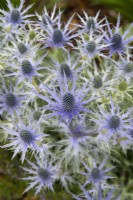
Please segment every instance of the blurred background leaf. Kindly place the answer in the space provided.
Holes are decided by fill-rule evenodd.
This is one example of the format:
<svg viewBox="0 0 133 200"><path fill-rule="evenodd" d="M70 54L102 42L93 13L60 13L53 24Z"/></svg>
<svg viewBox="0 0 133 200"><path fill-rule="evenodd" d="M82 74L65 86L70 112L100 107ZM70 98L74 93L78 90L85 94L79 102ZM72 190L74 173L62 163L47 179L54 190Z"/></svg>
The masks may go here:
<svg viewBox="0 0 133 200"><path fill-rule="evenodd" d="M111 9L121 13L123 15L130 20L133 20L133 0L91 0L91 2L95 5L102 5L106 6Z"/></svg>

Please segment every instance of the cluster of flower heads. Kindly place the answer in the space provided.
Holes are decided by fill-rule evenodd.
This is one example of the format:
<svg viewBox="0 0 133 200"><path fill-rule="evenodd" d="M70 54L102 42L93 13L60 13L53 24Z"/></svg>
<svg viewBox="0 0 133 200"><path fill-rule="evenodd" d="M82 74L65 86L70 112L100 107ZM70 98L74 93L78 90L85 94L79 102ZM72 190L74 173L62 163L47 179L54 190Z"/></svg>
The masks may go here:
<svg viewBox="0 0 133 200"><path fill-rule="evenodd" d="M73 24L73 19L74 15L69 19L67 23L62 22L62 11L56 9L56 5L50 15L45 7L42 16L35 12L35 16L27 13L31 6L24 8L24 0L22 0L19 7L14 7L10 0L6 0L9 10L7 11L0 9L0 32L1 64L0 114L3 121L0 127L8 134L7 143L1 146L3 149L8 147L14 152L13 157L20 153L22 162L27 166L21 168L27 173L26 177L21 179L29 181L29 185L25 191L26 192L34 187L36 195L44 188L54 191L54 183L59 180L61 184L74 199L81 200L102 200L121 199L115 196L115 188L108 183L108 179L115 178L108 174L114 167L105 167L106 162L110 157L109 153L117 144L125 153L127 149L132 149L133 141L133 121L132 123L133 99L133 63L131 54L133 38L130 34L131 26L123 33L120 24L120 16L119 14L115 28L108 22L107 18L99 19L99 11L95 17L90 16L84 11L82 17L78 15L79 19L79 24ZM81 194L73 194L68 187L72 184L78 184L82 192Z"/></svg>

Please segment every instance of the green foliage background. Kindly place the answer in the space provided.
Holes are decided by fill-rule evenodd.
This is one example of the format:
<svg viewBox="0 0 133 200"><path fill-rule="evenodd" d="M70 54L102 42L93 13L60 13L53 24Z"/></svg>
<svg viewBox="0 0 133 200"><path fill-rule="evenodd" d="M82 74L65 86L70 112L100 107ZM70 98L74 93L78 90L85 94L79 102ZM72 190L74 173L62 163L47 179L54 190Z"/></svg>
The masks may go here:
<svg viewBox="0 0 133 200"><path fill-rule="evenodd" d="M92 1L94 4L107 6L108 8L116 10L116 11L121 13L122 14L127 18L132 21L133 19L133 0L92 0Z"/></svg>

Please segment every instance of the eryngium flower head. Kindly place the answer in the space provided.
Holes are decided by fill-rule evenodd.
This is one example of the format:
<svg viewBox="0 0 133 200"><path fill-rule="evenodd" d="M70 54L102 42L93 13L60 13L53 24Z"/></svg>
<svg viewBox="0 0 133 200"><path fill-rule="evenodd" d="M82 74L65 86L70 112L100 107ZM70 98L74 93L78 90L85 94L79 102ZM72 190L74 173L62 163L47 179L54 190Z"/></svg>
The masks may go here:
<svg viewBox="0 0 133 200"><path fill-rule="evenodd" d="M63 63L62 65L61 63L60 69L60 73L63 78L64 75L65 74L67 78L71 78L72 76L72 72L70 68L67 64Z"/></svg>
<svg viewBox="0 0 133 200"><path fill-rule="evenodd" d="M8 89L4 80L3 78L2 81L2 86L0 90L0 114L1 114L5 111L6 111L8 115L9 114L13 116L15 115L12 115L15 111L18 115L19 111L18 112L20 106L21 107L22 100L25 98L19 94L18 91L18 85L17 83L15 87L12 86L14 85L11 85L9 89Z"/></svg>
<svg viewBox="0 0 133 200"><path fill-rule="evenodd" d="M86 185L90 183L91 183L97 186L102 182L102 183L105 182L106 179L114 178L105 174L114 168L114 167L109 168L105 169L103 169L107 160L107 158L105 158L101 164L100 164L98 168L97 164L95 160L93 160L93 165L92 169L88 167L88 166L84 161L83 164L84 166L87 171L87 173L83 172L81 173L84 175L87 177L88 177L88 179L85 183L84 185Z"/></svg>
<svg viewBox="0 0 133 200"><path fill-rule="evenodd" d="M64 75L64 85L60 78L58 79L59 87L60 88L57 94L56 91L52 91L49 87L45 85L41 85L40 88L47 91L51 96L49 98L40 94L38 94L38 98L39 97L48 103L48 105L44 108L46 108L54 113L48 115L47 117L51 117L55 116L60 117L60 121L68 119L66 120L69 122L71 122L72 118L77 116L78 118L81 112L91 112L91 111L83 106L89 103L95 99L96 98L90 98L86 100L83 100L86 96L90 90L90 88L87 88L88 84L87 82L80 90L76 89L76 81L74 80L71 88L69 90L69 85L68 85L66 77ZM85 90L86 88L86 92Z"/></svg>
<svg viewBox="0 0 133 200"><path fill-rule="evenodd" d="M87 63L86 63L83 64L83 69L85 70L84 74L85 75L80 78L84 81L87 82L89 78L91 84L92 84L93 89L92 90L92 96L100 96L100 97L104 95L104 96L108 96L110 91L116 91L116 90L113 84L117 85L116 84L116 80L114 79L115 75L116 74L111 72L113 72L112 65L114 65L114 63L113 63L107 59L104 59L104 63L102 62L98 63L100 64L98 66L97 63L94 59L91 63L89 63L87 68L86 66ZM99 100L100 102L102 98L100 98Z"/></svg>
<svg viewBox="0 0 133 200"><path fill-rule="evenodd" d="M26 58L30 57L35 58L37 55L39 48L40 44L36 44L35 41L36 43L36 37L33 39L30 38L30 32L28 29L26 32L25 30L25 35L24 37L20 37L17 35L14 40L11 40L11 44L9 44L6 48L7 52L8 50L8 55L6 56L8 56L10 60L14 60L14 58Z"/></svg>
<svg viewBox="0 0 133 200"><path fill-rule="evenodd" d="M84 64L80 64L80 60L79 56L77 59L77 55L71 55L69 51L68 50L67 54L64 54L63 52L62 58L63 56L63 61L61 62L57 61L53 59L52 58L53 64L51 67L51 63L47 69L48 71L52 72L52 73L55 77L52 76L52 81L57 82L57 78L64 79L64 76L66 76L67 80L71 80L75 78L73 77L77 77L77 74L83 69L82 65Z"/></svg>
<svg viewBox="0 0 133 200"><path fill-rule="evenodd" d="M18 78L18 83L19 83L24 80L27 79L30 83L33 78L33 77L37 76L38 77L43 76L42 74L38 73L38 71L45 68L44 66L39 66L41 65L43 60L46 55L46 54L39 59L35 61L34 58L22 58L18 57L19 65L13 64L12 63L10 64L13 68L18 70L19 71L15 72L5 75L8 76L17 76Z"/></svg>
<svg viewBox="0 0 133 200"><path fill-rule="evenodd" d="M89 17L85 11L83 11L85 18L86 19L82 18L79 14L78 16L80 19L82 24L81 25L77 25L80 29L81 27L81 33L87 32L87 33L91 31L92 30L93 32L97 32L101 30L100 29L104 26L106 25L102 24L102 23L104 19L103 19L99 21L98 20L99 15L100 11L98 12L97 13L95 17L90 16Z"/></svg>
<svg viewBox="0 0 133 200"><path fill-rule="evenodd" d="M85 36L83 35L80 36L81 40L77 40L78 45L79 46L74 48L77 49L79 51L80 55L85 56L85 57L87 61L90 60L96 56L106 57L103 53L102 51L106 49L104 48L107 48L108 44L104 44L103 41L103 35L101 36L95 36L93 31L91 30L89 35L89 39L85 38Z"/></svg>
<svg viewBox="0 0 133 200"><path fill-rule="evenodd" d="M106 20L107 27L108 29L108 33L104 31L103 30L104 39L105 37L105 42L108 44L110 44L109 47L108 46L110 56L111 56L115 53L118 53L119 55L126 52L124 51L127 49L133 48L127 45L129 44L129 43L133 41L133 36L130 37L126 39L127 36L132 26L132 24L122 35L120 32L120 15L118 15L117 23L115 28L116 29L112 30L109 24L108 20Z"/></svg>
<svg viewBox="0 0 133 200"><path fill-rule="evenodd" d="M44 48L48 47L52 47L61 48L65 50L65 45L69 45L69 46L73 47L73 44L69 41L72 39L78 36L80 34L76 33L72 33L74 32L76 28L70 29L68 29L69 26L73 18L73 16L71 17L65 25L66 26L62 27L61 18L61 16L59 16L58 19L57 27L54 27L50 24L49 23L47 27L44 27L44 29L46 33L46 35L42 33L42 41L43 43L45 39L46 40L45 43Z"/></svg>
<svg viewBox="0 0 133 200"><path fill-rule="evenodd" d="M39 140L41 142L43 138L43 137L47 136L44 134L40 134L39 131L39 124L35 123L35 125L33 121L32 122L29 115L27 122L29 123L27 124L23 123L19 118L19 120L16 125L15 123L14 126L12 129L5 126L2 126L8 133L10 136L9 141L11 142L3 146L3 148L10 147L14 150L13 158L19 153L21 152L22 153L22 157L21 158L23 164L25 157L25 156L27 152L29 149L33 151L35 151L33 150L39 151L40 148L38 144Z"/></svg>
<svg viewBox="0 0 133 200"><path fill-rule="evenodd" d="M46 29L49 24L53 26L55 26L58 21L58 19L61 15L62 13L59 8L58 14L56 14L57 8L57 6L55 5L52 12L50 13L52 14L49 14L46 8L47 7L44 7L44 11L43 11L42 15L39 15L37 12L36 15L38 19L38 22L42 30L45 26Z"/></svg>
<svg viewBox="0 0 133 200"><path fill-rule="evenodd" d="M47 188L53 191L53 185L58 176L57 171L57 167L53 165L52 157L51 159L47 157L47 158L42 161L42 158L40 161L36 156L36 163L33 163L27 160L28 165L29 163L29 168L22 167L25 172L27 172L27 174L26 178L22 178L23 180L27 180L30 181L29 185L25 191L23 192L26 192L33 188L35 188L35 194L38 194L43 188L47 189Z"/></svg>
<svg viewBox="0 0 133 200"><path fill-rule="evenodd" d="M24 25L30 22L28 18L34 15L25 14L29 11L28 10L33 6L31 5L29 6L25 9L23 9L23 7L25 0L21 0L21 2L18 8L16 8L12 5L10 0L6 0L9 10L10 11L5 11L1 9L0 10L0 14L1 12L3 16L1 18L2 23L3 21L3 26L6 26L7 24L11 24L12 26L17 27L19 26L24 27Z"/></svg>
<svg viewBox="0 0 133 200"><path fill-rule="evenodd" d="M116 61L117 68L118 66L117 71L117 76L122 76L120 77L126 78L127 83L129 83L131 78L133 77L133 63L131 55L129 53L128 51L126 57L122 57L121 55L121 60L117 62Z"/></svg>
<svg viewBox="0 0 133 200"><path fill-rule="evenodd" d="M98 126L98 130L99 136L98 134L98 139L100 138L102 140L110 140L108 139L112 138L116 141L118 137L126 137L128 136L126 132L127 129L130 128L130 123L129 125L130 119L130 115L132 111L132 109L130 109L125 113L123 113L121 112L119 106L115 107L114 103L112 99L110 99L111 103L111 107L109 112L103 110L101 106L99 106L100 113L98 115L98 119L94 119L94 120Z"/></svg>

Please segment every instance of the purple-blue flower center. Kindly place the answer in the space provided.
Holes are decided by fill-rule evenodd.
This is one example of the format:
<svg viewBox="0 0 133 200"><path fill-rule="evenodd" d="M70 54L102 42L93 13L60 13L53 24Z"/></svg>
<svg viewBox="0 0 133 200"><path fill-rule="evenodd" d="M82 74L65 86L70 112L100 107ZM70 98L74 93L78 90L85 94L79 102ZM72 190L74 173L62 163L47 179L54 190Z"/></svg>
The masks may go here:
<svg viewBox="0 0 133 200"><path fill-rule="evenodd" d="M94 53L94 52L96 49L96 43L94 41L90 41L90 43L89 41L86 47L87 52L88 50L88 53Z"/></svg>
<svg viewBox="0 0 133 200"><path fill-rule="evenodd" d="M49 179L51 175L49 171L45 169L41 168L39 168L38 171L38 175L41 179L45 181Z"/></svg>
<svg viewBox="0 0 133 200"><path fill-rule="evenodd" d="M63 78L64 74L65 74L67 78L69 78L73 75L72 74L70 67L66 64L61 64L60 68L60 72Z"/></svg>
<svg viewBox="0 0 133 200"><path fill-rule="evenodd" d="M17 47L20 54L22 54L26 53L27 49L26 45L22 43L18 43Z"/></svg>
<svg viewBox="0 0 133 200"><path fill-rule="evenodd" d="M28 130L22 130L20 133L20 138L26 143L30 144L34 139L32 132L31 132Z"/></svg>
<svg viewBox="0 0 133 200"><path fill-rule="evenodd" d="M102 87L103 81L102 83L102 78L101 77L97 75L97 76L94 77L93 82L93 87L97 89L101 87Z"/></svg>
<svg viewBox="0 0 133 200"><path fill-rule="evenodd" d="M63 35L61 31L62 30L56 29L55 29L53 33L53 40L55 44L58 44L63 42Z"/></svg>
<svg viewBox="0 0 133 200"><path fill-rule="evenodd" d="M112 45L111 45L114 50L121 50L123 45L122 38L122 37L119 33L115 33L112 38L111 41Z"/></svg>
<svg viewBox="0 0 133 200"><path fill-rule="evenodd" d="M87 28L88 30L93 29L95 29L95 23L93 18L91 17L89 17L87 21Z"/></svg>
<svg viewBox="0 0 133 200"><path fill-rule="evenodd" d="M116 115L115 115L111 117L108 122L109 128L113 129L117 129L120 125L120 118Z"/></svg>
<svg viewBox="0 0 133 200"><path fill-rule="evenodd" d="M70 93L66 93L63 97L62 102L62 106L64 111L69 112L70 112L74 109L75 105L75 100L74 96Z"/></svg>
<svg viewBox="0 0 133 200"><path fill-rule="evenodd" d="M33 68L31 63L29 63L31 62L27 60L23 60L21 65L23 74L25 75L29 75L33 73Z"/></svg>
<svg viewBox="0 0 133 200"><path fill-rule="evenodd" d="M101 173L99 169L100 168L93 168L91 171L91 177L96 180L100 178L101 177Z"/></svg>
<svg viewBox="0 0 133 200"><path fill-rule="evenodd" d="M6 104L7 106L12 107L16 106L17 104L17 99L15 95L11 93L8 93L5 98Z"/></svg>
<svg viewBox="0 0 133 200"><path fill-rule="evenodd" d="M19 10L15 9L13 11L12 9L11 16L11 22L16 23L18 23L20 20L20 14Z"/></svg>

